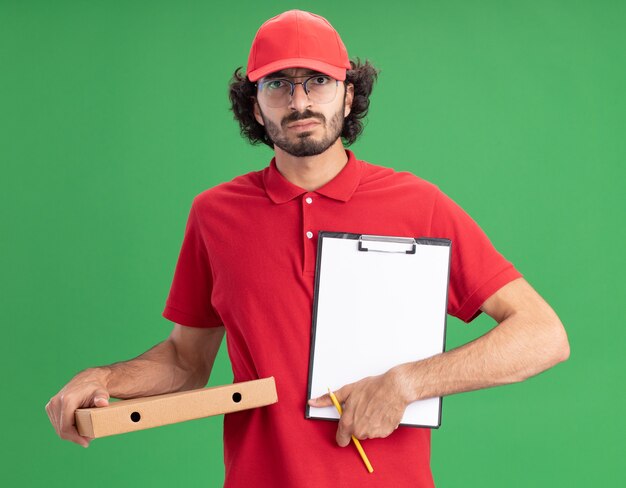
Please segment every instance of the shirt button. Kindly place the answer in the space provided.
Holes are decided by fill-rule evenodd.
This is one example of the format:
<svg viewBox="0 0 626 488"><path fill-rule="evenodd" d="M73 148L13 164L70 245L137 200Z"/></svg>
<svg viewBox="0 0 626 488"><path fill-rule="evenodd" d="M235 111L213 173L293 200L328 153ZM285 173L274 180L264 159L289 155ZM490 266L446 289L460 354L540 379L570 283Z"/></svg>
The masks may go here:
<svg viewBox="0 0 626 488"><path fill-rule="evenodd" d="M307 238L311 239L313 237L313 233L310 231L309 230L306 234Z"/></svg>
<svg viewBox="0 0 626 488"><path fill-rule="evenodd" d="M307 204L311 204L313 200L312 199L311 197L307 197L305 200Z"/></svg>

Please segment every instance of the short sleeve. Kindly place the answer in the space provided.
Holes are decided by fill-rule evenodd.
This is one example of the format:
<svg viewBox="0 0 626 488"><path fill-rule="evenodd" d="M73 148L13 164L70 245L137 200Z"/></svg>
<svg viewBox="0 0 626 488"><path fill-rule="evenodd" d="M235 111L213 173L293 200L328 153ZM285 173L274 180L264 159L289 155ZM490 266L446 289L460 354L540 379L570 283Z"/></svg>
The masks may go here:
<svg viewBox="0 0 626 488"><path fill-rule="evenodd" d="M452 243L451 248L450 281L448 293L448 313L466 322L470 322L481 313L480 307L492 294L511 281L522 276L494 247L486 235L476 222L458 205L444 193L438 190L433 210L431 225L431 236L450 239Z"/></svg>
<svg viewBox="0 0 626 488"><path fill-rule="evenodd" d="M190 211L186 227L185 234L165 308L162 315L168 320L182 325L194 327L215 327L223 324L211 304L211 296L213 285L213 277L209 257L197 216L194 203Z"/></svg>

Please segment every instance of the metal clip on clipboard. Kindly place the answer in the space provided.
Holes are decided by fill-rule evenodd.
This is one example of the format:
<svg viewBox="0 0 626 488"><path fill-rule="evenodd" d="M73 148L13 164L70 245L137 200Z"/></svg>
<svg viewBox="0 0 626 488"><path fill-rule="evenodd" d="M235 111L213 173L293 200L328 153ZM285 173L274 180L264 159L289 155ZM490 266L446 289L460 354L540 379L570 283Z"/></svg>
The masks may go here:
<svg viewBox="0 0 626 488"><path fill-rule="evenodd" d="M358 250L362 252L376 252L391 253L414 254L416 253L416 242L414 238L393 237L369 235L361 235L358 240ZM410 246L410 249L402 248L399 249L384 245L386 244L399 244L405 246ZM373 247L370 243L367 248L364 246L364 242L372 243L379 243L384 244L378 248Z"/></svg>

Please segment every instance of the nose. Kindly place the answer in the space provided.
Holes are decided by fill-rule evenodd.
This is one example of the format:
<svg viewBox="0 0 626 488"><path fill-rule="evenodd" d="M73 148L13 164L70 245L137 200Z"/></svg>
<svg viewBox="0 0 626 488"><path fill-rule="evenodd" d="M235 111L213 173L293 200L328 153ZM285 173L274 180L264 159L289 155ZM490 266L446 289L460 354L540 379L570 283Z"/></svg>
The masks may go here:
<svg viewBox="0 0 626 488"><path fill-rule="evenodd" d="M304 90L304 85L300 84L295 85L293 94L290 99L289 108L296 111L302 111L306 108L310 107L311 104L308 96Z"/></svg>

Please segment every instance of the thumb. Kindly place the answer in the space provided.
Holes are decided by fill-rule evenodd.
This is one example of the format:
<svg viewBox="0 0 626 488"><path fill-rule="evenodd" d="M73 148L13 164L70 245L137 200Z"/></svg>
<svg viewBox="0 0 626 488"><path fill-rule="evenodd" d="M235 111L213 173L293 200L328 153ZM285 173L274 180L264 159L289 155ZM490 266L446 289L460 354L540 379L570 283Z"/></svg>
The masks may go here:
<svg viewBox="0 0 626 488"><path fill-rule="evenodd" d="M353 388L353 384L347 384L342 387L336 391L334 393L335 396L340 405L343 405L346 401L350 395L351 392Z"/></svg>
<svg viewBox="0 0 626 488"><path fill-rule="evenodd" d="M332 406L333 404L329 394L325 394L321 396L316 398L313 398L308 401L308 405L314 407L323 407Z"/></svg>
<svg viewBox="0 0 626 488"><path fill-rule="evenodd" d="M99 389L94 392L92 399L92 404L97 407L105 407L109 405L109 393L105 390Z"/></svg>
<svg viewBox="0 0 626 488"><path fill-rule="evenodd" d="M319 397L311 399L308 403L310 406L319 407L333 406L334 405L330 396L331 395L327 393ZM339 404L342 405L348 397L351 391L351 385L346 385L334 392L333 392Z"/></svg>

